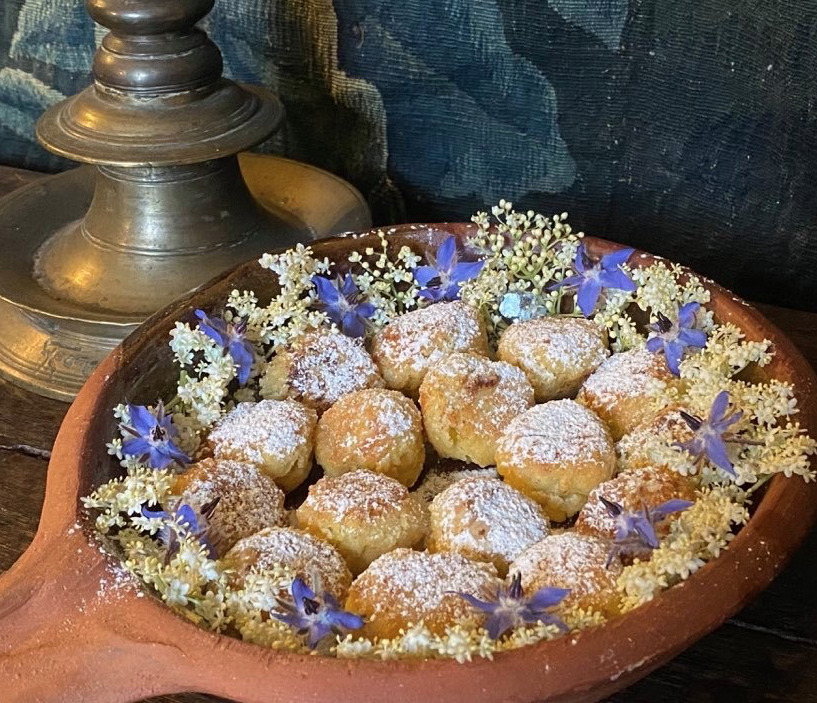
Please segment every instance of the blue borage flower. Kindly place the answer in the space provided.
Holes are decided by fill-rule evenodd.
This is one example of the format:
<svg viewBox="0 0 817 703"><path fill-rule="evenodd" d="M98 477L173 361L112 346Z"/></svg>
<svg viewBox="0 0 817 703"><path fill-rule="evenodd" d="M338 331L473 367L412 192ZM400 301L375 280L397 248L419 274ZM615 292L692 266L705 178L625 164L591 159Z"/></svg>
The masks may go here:
<svg viewBox="0 0 817 703"><path fill-rule="evenodd" d="M603 289L608 288L633 292L637 290L636 284L621 268L635 251L631 248L622 249L603 256L597 262L593 262L586 253L585 245L581 242L577 249L574 266L577 273L549 286L549 290L565 287L577 287L577 305L585 317L590 317L594 312Z"/></svg>
<svg viewBox="0 0 817 703"><path fill-rule="evenodd" d="M512 577L510 586L506 589L498 589L493 601L482 600L468 593L454 592L469 603L473 607L489 615L484 625L490 637L496 640L508 631L524 625L541 623L545 625L554 625L565 633L570 628L548 610L559 604L569 593L570 589L546 587L539 590L526 599L521 584L521 574L517 573Z"/></svg>
<svg viewBox="0 0 817 703"><path fill-rule="evenodd" d="M363 298L350 273L346 273L343 279L338 278L333 282L328 278L320 276L313 276L312 281L316 288L319 300L318 307L323 310L330 319L341 328L342 333L350 337L363 337L366 329L366 321L373 316L376 310L374 305Z"/></svg>
<svg viewBox="0 0 817 703"><path fill-rule="evenodd" d="M153 519L160 518L168 521L157 534L157 538L166 548L166 562L178 551L181 539L190 536L199 541L207 550L210 558L215 559L217 555L209 539L209 522L221 498L217 497L203 506L198 510L186 503L179 503L171 514L165 510L151 510L146 505L142 507L141 512L144 517Z"/></svg>
<svg viewBox="0 0 817 703"><path fill-rule="evenodd" d="M706 346L707 338L705 331L694 329L696 317L701 305L696 302L691 302L684 305L678 310L677 319L673 322L659 311L657 315L657 322L648 327L655 334L646 341L646 348L653 353L664 352L666 359L667 367L676 376L680 376L680 370L679 366L688 348L702 349Z"/></svg>
<svg viewBox="0 0 817 703"><path fill-rule="evenodd" d="M622 505L600 495L599 498L610 516L614 518L616 531L614 537L614 543L607 560L608 567L618 555L636 556L658 548L659 542L655 529L655 525L674 513L683 511L692 506L693 502L680 499L671 499L651 509L642 503L642 510L635 512L625 511Z"/></svg>
<svg viewBox="0 0 817 703"><path fill-rule="evenodd" d="M313 590L308 587L302 578L296 577L292 582L290 588L291 602L279 599L279 604L285 612L270 612L274 617L296 629L300 635L307 635L307 645L313 649L329 634L341 634L346 630L355 630L361 628L365 622L360 616L342 609L336 599L326 590L318 597Z"/></svg>
<svg viewBox="0 0 817 703"><path fill-rule="evenodd" d="M174 461L184 465L191 461L190 457L179 449L173 441L178 434L170 416L165 415L163 403L160 399L153 412L144 406L127 404L131 424L121 423L119 427L123 433L132 436L123 442L122 449L123 454L138 457L140 461L155 469L163 469Z"/></svg>
<svg viewBox="0 0 817 703"><path fill-rule="evenodd" d="M252 343L245 337L247 325L245 320L240 320L236 323L228 322L218 317L209 318L202 310L197 309L195 313L200 321L198 328L219 345L232 358L237 370L237 379L242 386L248 381L255 355Z"/></svg>
<svg viewBox="0 0 817 703"><path fill-rule="evenodd" d="M727 430L742 418L743 412L739 411L727 416L729 404L729 392L721 391L714 400L706 420L683 411L679 413L694 434L691 440L672 444L674 446L685 450L694 457L697 463L706 458L716 466L735 478L736 476L733 465L728 456L726 442L732 442L748 444L753 443L742 439L735 434Z"/></svg>
<svg viewBox="0 0 817 703"><path fill-rule="evenodd" d="M426 254L429 265L419 267L414 270L413 275L418 284L423 287L417 294L433 302L458 300L460 296L460 284L475 278L479 275L485 263L484 261L468 262L459 262L459 256L456 237L452 235L446 238L438 248L436 255Z"/></svg>

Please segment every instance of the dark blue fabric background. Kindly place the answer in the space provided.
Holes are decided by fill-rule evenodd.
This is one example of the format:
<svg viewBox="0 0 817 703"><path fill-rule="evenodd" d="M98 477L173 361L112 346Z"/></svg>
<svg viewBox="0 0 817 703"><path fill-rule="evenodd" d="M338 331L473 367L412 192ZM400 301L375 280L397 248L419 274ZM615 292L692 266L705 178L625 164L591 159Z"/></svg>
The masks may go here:
<svg viewBox="0 0 817 703"><path fill-rule="evenodd" d="M226 72L233 78L265 85L280 95L289 111L283 131L262 148L323 166L354 182L367 197L378 221L463 219L503 197L544 212L568 210L576 227L677 259L750 297L817 310L817 203L814 173L817 166L817 0L401 0L220 0L203 24L225 54ZM33 123L46 106L88 85L91 55L102 33L89 19L80 0L3 0L0 10L0 162L51 171L69 166L40 149L33 140Z"/></svg>

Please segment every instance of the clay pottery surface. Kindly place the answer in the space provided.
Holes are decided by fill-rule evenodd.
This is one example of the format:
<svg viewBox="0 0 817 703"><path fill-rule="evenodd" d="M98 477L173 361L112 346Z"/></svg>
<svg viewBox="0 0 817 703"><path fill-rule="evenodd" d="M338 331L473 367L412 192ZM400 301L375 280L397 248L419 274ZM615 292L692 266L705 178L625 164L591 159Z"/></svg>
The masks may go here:
<svg viewBox="0 0 817 703"><path fill-rule="evenodd" d="M463 665L451 660L386 661L345 660L280 653L200 629L170 611L161 601L141 589L116 560L100 549L79 498L121 471L104 446L115 433L116 422L110 410L125 399L141 404L173 394L176 375L167 341L175 320L194 321L193 309L220 310L231 288L253 289L263 301L276 291L275 277L251 260L156 314L118 347L93 373L64 420L49 465L45 502L37 536L21 559L0 579L0 698L8 703L113 703L184 691L205 692L248 703L358 703L415 703L420 700L450 703L572 703L596 701L648 674L734 614L772 581L806 535L817 513L817 484L779 477L771 481L752 518L724 553L679 586L671 588L651 602L603 626ZM752 339L768 338L774 343L775 359L761 374L794 383L801 410L797 419L812 436L817 435L817 393L812 368L787 338L755 309L708 280L717 319L735 323ZM470 224L404 225L389 230L389 239L397 247L406 244L421 252L436 245L451 232L464 239L474 230ZM316 255L342 262L352 250L378 245L376 235L332 238L313 244ZM587 237L590 254L601 255L619 246ZM654 257L638 253L631 260L636 265L649 265Z"/></svg>

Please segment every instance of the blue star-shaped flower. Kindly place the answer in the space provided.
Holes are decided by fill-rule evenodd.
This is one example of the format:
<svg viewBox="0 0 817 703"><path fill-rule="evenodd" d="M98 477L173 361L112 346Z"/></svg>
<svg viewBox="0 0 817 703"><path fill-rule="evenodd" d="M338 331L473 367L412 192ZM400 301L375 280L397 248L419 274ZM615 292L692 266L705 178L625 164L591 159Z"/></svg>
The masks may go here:
<svg viewBox="0 0 817 703"><path fill-rule="evenodd" d="M198 328L217 343L227 353L231 356L237 369L237 377L240 384L244 385L249 377L255 356L252 344L245 336L247 327L246 321L240 320L236 323L229 322L217 317L210 318L201 310L196 310L195 314L200 320Z"/></svg>
<svg viewBox="0 0 817 703"><path fill-rule="evenodd" d="M278 601L285 612L272 612L271 615L294 628L301 634L307 636L307 645L313 649L330 633L340 634L344 630L356 630L363 626L364 620L357 615L342 609L336 599L328 592L324 591L320 598L300 577L296 577L289 588L292 602Z"/></svg>
<svg viewBox="0 0 817 703"><path fill-rule="evenodd" d="M577 273L549 286L550 290L568 286L577 288L577 298L578 306L584 316L588 317L593 314L603 289L608 288L634 292L638 287L620 267L627 261L635 250L631 248L622 249L603 256L595 263L589 258L583 243L578 246L574 263L574 267Z"/></svg>
<svg viewBox="0 0 817 703"><path fill-rule="evenodd" d="M559 604L569 593L570 589L546 587L539 590L528 598L525 598L521 582L521 573L516 573L512 578L510 586L506 589L498 589L493 601L480 600L469 593L456 593L475 608L488 614L485 627L491 639L497 640L509 630L528 624L534 624L541 622L546 625L554 625L563 631L567 631L568 627L548 610Z"/></svg>
<svg viewBox="0 0 817 703"><path fill-rule="evenodd" d="M655 530L655 525L671 514L685 510L694 504L692 502L680 499L673 499L665 502L655 508L649 509L646 505L642 505L642 511L630 512L624 510L623 506L602 496L598 497L604 505L609 515L614 518L616 530L614 537L614 543L607 560L608 567L617 555L624 554L631 556L636 556L655 549L659 547L659 540Z"/></svg>
<svg viewBox="0 0 817 703"><path fill-rule="evenodd" d="M172 521L170 524L166 524L157 534L158 539L166 548L166 562L178 551L181 538L193 536L206 548L210 557L215 559L217 555L209 539L209 521L219 502L219 497L205 504L199 511L187 504L179 504L172 513L162 510L151 510L144 505L141 511L143 516L147 518L160 518Z"/></svg>
<svg viewBox="0 0 817 703"><path fill-rule="evenodd" d="M460 284L477 277L484 266L485 261L467 262L459 262L459 256L456 237L452 235L446 238L438 248L435 256L427 252L426 257L430 265L420 266L414 270L414 277L418 284L424 288L417 293L422 297L435 302L442 301L453 301L459 299L460 293Z"/></svg>
<svg viewBox="0 0 817 703"><path fill-rule="evenodd" d="M734 442L741 441L727 429L741 419L743 412L739 411L727 416L729 401L729 395L727 391L721 391L714 400L707 421L683 411L679 412L694 434L690 440L672 445L686 450L699 462L705 457L717 467L734 477L736 476L733 465L728 456L726 442Z"/></svg>
<svg viewBox="0 0 817 703"><path fill-rule="evenodd" d="M120 424L120 430L132 436L123 442L122 450L123 454L139 457L141 461L156 469L162 469L174 461L183 465L190 462L190 458L175 445L173 439L178 433L170 416L165 416L163 403L159 401L153 413L144 406L128 404L128 409L130 416L130 424Z"/></svg>
<svg viewBox="0 0 817 703"><path fill-rule="evenodd" d="M667 366L674 375L680 376L679 365L688 348L702 349L706 346L707 338L705 331L694 329L696 315L700 308L700 304L696 302L691 302L684 305L679 309L676 322L672 322L660 312L657 314L658 322L648 327L654 332L654 336L647 340L646 346L649 351L656 353L663 351L665 355Z"/></svg>
<svg viewBox="0 0 817 703"><path fill-rule="evenodd" d="M343 334L352 337L363 337L365 332L366 320L372 317L375 312L375 306L363 298L351 275L347 273L343 280L339 278L334 282L325 277L315 276L311 279L316 288L320 302L319 306L335 324L339 326Z"/></svg>

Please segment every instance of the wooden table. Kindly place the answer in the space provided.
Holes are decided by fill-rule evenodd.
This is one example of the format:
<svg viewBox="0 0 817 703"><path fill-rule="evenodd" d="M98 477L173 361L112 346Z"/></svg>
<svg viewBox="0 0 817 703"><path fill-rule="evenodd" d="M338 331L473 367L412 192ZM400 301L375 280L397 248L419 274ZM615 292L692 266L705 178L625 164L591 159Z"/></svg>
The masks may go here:
<svg viewBox="0 0 817 703"><path fill-rule="evenodd" d="M764 594L732 620L642 681L608 700L617 703L684 703L778 701L817 702L817 527L789 566ZM10 567L34 537L43 500L47 465L53 441L69 405L32 394L0 380L0 573ZM759 308L790 336L813 365L817 366L817 315L764 305ZM40 174L0 167L0 196L38 178ZM218 700L200 693L151 699L155 703L191 703Z"/></svg>

